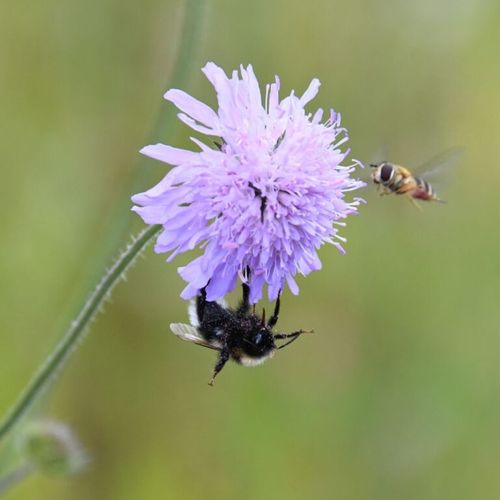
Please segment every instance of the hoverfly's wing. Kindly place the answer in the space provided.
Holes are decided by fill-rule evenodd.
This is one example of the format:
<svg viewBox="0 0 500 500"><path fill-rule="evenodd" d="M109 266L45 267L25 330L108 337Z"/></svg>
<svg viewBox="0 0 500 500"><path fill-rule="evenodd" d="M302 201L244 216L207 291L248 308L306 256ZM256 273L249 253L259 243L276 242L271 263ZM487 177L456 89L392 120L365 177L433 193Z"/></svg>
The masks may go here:
<svg viewBox="0 0 500 500"><path fill-rule="evenodd" d="M459 147L449 149L431 158L424 163L416 167L412 172L417 177L421 177L427 180L433 180L445 174L450 168L455 167L463 155L464 153L464 149Z"/></svg>
<svg viewBox="0 0 500 500"><path fill-rule="evenodd" d="M388 145L384 143L380 146L377 149L373 154L370 159L369 163L367 164L368 166L373 165L377 165L381 163L386 161L390 161L390 158L389 149Z"/></svg>
<svg viewBox="0 0 500 500"><path fill-rule="evenodd" d="M209 343L205 340L194 326L186 324L180 323L171 323L170 326L171 331L178 337L183 340L187 341L212 349L216 350L220 350L219 348Z"/></svg>

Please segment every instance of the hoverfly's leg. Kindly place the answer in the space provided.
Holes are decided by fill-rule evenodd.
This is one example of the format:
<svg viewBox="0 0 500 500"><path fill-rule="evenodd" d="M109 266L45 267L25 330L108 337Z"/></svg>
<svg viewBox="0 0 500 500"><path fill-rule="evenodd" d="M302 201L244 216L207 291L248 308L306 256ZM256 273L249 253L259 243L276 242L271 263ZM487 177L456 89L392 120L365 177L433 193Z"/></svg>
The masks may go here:
<svg viewBox="0 0 500 500"><path fill-rule="evenodd" d="M203 320L206 302L206 287L205 287L200 290L200 291L196 299L196 312L198 319L199 323L201 324Z"/></svg>
<svg viewBox="0 0 500 500"><path fill-rule="evenodd" d="M418 210L422 212L423 210L422 208L413 197L409 194L408 193L408 198L409 200Z"/></svg>
<svg viewBox="0 0 500 500"><path fill-rule="evenodd" d="M275 308L273 313L268 322L268 327L271 329L275 326L278 320L280 309L280 300L281 290L280 290L277 297L275 304Z"/></svg>
<svg viewBox="0 0 500 500"><path fill-rule="evenodd" d="M289 338L290 340L284 344L278 347L277 349L281 349L287 346L299 338L300 335L305 334L310 334L315 332L312 330L307 331L303 330L298 330L298 331L290 333L291 334L280 334L274 335L274 339L278 339L277 340Z"/></svg>
<svg viewBox="0 0 500 500"><path fill-rule="evenodd" d="M210 387L214 385L215 378L218 374L223 368L230 357L230 352L228 347L226 343L221 351L220 351L217 362L215 366L212 378L209 383Z"/></svg>

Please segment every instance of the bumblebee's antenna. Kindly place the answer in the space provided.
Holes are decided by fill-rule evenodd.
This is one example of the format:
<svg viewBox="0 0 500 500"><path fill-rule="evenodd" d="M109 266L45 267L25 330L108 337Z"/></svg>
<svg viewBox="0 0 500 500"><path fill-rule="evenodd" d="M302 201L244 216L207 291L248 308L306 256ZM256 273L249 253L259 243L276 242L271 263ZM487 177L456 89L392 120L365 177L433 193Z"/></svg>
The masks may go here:
<svg viewBox="0 0 500 500"><path fill-rule="evenodd" d="M262 326L265 326L266 322L265 320L266 316L265 312L265 308L263 308L262 317Z"/></svg>

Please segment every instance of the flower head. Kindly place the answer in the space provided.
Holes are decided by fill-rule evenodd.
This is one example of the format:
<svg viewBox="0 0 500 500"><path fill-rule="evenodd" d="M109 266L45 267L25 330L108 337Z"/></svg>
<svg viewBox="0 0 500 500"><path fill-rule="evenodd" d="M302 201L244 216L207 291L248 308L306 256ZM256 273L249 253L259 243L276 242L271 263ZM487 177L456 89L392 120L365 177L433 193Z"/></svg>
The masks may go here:
<svg viewBox="0 0 500 500"><path fill-rule="evenodd" d="M233 72L230 78L213 63L208 63L202 70L217 92L218 112L178 89L169 90L164 96L180 109L179 119L198 132L218 138L212 147L194 138L190 138L200 149L195 152L160 144L146 146L141 153L174 166L156 186L131 198L136 205L133 209L149 224L160 224L164 227L154 247L157 253L170 252L169 261L180 253L197 248L203 249L201 255L179 270L180 275L188 284L182 293L182 298L189 299L206 285L207 299L212 301L222 297L235 287L238 276L250 283L250 302L255 303L261 298L263 285L267 283L269 300L274 300L286 282L292 293L297 294L299 289L293 277L298 273L305 275L322 267L316 250L324 243L331 243L343 252L336 226L345 224L340 221L357 210L360 200L345 201L345 192L360 188L365 184L350 177L354 167L340 166L347 153L338 148L347 140L346 131L340 127L340 116L332 110L326 122L321 124L323 112L320 108L313 115L305 113L304 106L316 96L321 82L314 78L301 98L292 94L279 101L279 79L266 87L264 105L256 77L251 66Z"/></svg>
<svg viewBox="0 0 500 500"><path fill-rule="evenodd" d="M87 465L89 458L70 428L63 423L49 420L40 420L29 423L18 437L18 445L20 453L30 464L42 472L52 475L65 476L79 472Z"/></svg>

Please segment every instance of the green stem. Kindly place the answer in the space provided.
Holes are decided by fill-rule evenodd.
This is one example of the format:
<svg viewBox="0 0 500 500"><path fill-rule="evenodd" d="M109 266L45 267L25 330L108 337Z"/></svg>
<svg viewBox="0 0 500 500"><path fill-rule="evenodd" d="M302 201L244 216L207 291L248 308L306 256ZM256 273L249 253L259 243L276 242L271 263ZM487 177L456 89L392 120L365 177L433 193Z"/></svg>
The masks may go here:
<svg viewBox="0 0 500 500"><path fill-rule="evenodd" d="M204 13L206 6L208 0L186 0L182 31L182 34L174 65L166 87L173 88L187 89L192 75L191 69L195 65L197 65L198 53L202 45L203 25L205 17ZM172 125L177 113L174 106L169 106L165 113L163 110L158 117L152 132L153 139L160 137L166 137Z"/></svg>
<svg viewBox="0 0 500 500"><path fill-rule="evenodd" d="M13 486L23 480L31 474L35 470L31 464L25 464L23 465L0 478L0 495L1 495Z"/></svg>
<svg viewBox="0 0 500 500"><path fill-rule="evenodd" d="M205 13L208 0L186 0L178 50L172 70L163 89L175 88L187 90L191 81L192 73L191 69L199 66L199 54L203 45L204 25L206 18ZM131 213L128 208L130 194L142 191L145 185L149 185L152 178L157 175L159 162L153 162L147 157L140 155L126 191L126 204L119 203L116 209L116 213L111 217L112 222L106 233L107 237L102 251L107 257L117 246L130 229ZM177 111L174 105L170 104L161 109L150 134L149 138L145 143L155 143L167 138L171 134L176 122Z"/></svg>
<svg viewBox="0 0 500 500"><path fill-rule="evenodd" d="M161 226L152 226L140 234L134 242L129 246L103 278L50 356L41 367L18 401L0 424L0 441L18 424L64 364L86 332L88 326L98 311L102 303L124 273L133 263L141 251L160 230ZM186 88L190 77L190 70L197 58L196 54L201 44L202 27L207 0L186 0L183 24L175 63L169 79L168 88ZM159 115L151 135L151 141L167 135L173 125L174 110L170 107ZM114 222L109 232L108 243L116 247L116 241L122 238L128 226L129 218L122 215L129 211L120 206L118 216L114 217ZM143 181L149 171L141 165L136 170L136 174L132 181L131 192L135 192Z"/></svg>
<svg viewBox="0 0 500 500"><path fill-rule="evenodd" d="M139 234L136 238L119 257L112 267L108 270L81 310L77 317L72 323L64 336L54 350L41 367L20 398L0 425L0 440L6 436L23 417L48 385L83 337L90 323L97 313L101 305L127 270L134 262L140 253L161 229L161 225L155 225L147 228Z"/></svg>
<svg viewBox="0 0 500 500"><path fill-rule="evenodd" d="M151 226L142 232L133 243L129 246L103 278L50 356L43 364L18 401L0 424L0 441L18 424L64 364L84 335L91 321L97 313L103 302L126 271L133 263L139 254L160 230L161 226ZM190 69L196 59L196 53L200 46L204 11L208 0L186 0L183 25L181 32L181 37L176 59L167 87L186 88L190 77ZM151 135L153 141L159 137L166 136L173 124L174 113L171 106L166 112L162 112L156 122ZM117 216L109 233L108 242L113 243L122 238L128 225L128 218ZM135 192L149 170L139 167L133 180L131 192ZM120 206L119 215L128 212Z"/></svg>

